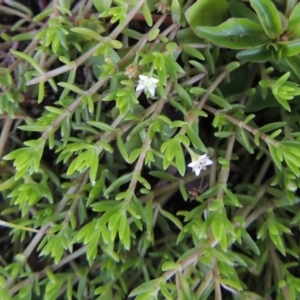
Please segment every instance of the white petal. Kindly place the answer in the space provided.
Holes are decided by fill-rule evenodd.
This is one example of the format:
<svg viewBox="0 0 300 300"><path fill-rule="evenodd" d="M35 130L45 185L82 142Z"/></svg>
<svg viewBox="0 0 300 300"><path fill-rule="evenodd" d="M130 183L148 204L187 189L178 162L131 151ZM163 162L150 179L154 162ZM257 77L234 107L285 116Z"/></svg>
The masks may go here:
<svg viewBox="0 0 300 300"><path fill-rule="evenodd" d="M143 90L145 86L144 86L143 82L139 82L136 88L136 92L137 91Z"/></svg>
<svg viewBox="0 0 300 300"><path fill-rule="evenodd" d="M155 78L151 78L152 83L156 86L156 85L159 81L159 80Z"/></svg>
<svg viewBox="0 0 300 300"><path fill-rule="evenodd" d="M143 75L139 75L140 80L143 81L149 78L148 76Z"/></svg>
<svg viewBox="0 0 300 300"><path fill-rule="evenodd" d="M148 89L149 92L152 96L153 98L155 94L155 88L152 84L152 86L149 86Z"/></svg>
<svg viewBox="0 0 300 300"><path fill-rule="evenodd" d="M188 167L194 168L195 164L195 162L193 160L189 165L188 163Z"/></svg>
<svg viewBox="0 0 300 300"><path fill-rule="evenodd" d="M195 172L196 176L199 176L201 171L201 168L195 168Z"/></svg>
<svg viewBox="0 0 300 300"><path fill-rule="evenodd" d="M209 165L213 164L213 161L208 158L206 158L205 163L205 165Z"/></svg>

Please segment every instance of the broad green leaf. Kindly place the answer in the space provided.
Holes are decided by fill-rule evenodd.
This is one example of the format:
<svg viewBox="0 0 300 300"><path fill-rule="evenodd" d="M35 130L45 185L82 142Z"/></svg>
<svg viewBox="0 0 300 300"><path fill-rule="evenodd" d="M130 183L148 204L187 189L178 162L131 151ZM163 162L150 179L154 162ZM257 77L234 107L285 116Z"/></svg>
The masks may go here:
<svg viewBox="0 0 300 300"><path fill-rule="evenodd" d="M246 48L255 47L264 43L270 39L266 35L263 29L259 24L254 22L247 19L243 19L231 18L225 22L220 25L215 27L205 26L199 26L195 28L195 33L199 36L205 38L214 44L232 49L242 49Z"/></svg>
<svg viewBox="0 0 300 300"><path fill-rule="evenodd" d="M300 3L298 3L294 8L289 18L288 27L287 31L289 35L294 36L300 36L300 24L299 20L300 10Z"/></svg>
<svg viewBox="0 0 300 300"><path fill-rule="evenodd" d="M252 20L250 21L258 22L258 19L256 14L244 3L239 1L234 0L230 0L232 1L229 1L229 11L231 16L237 18L244 18Z"/></svg>
<svg viewBox="0 0 300 300"><path fill-rule="evenodd" d="M206 0L200 0L202 1L197 1L192 5L188 8L185 14L187 21L193 30L198 26L214 26L218 25L223 22L227 15L228 5L226 0L218 0L218 5L215 5L214 1Z"/></svg>
<svg viewBox="0 0 300 300"><path fill-rule="evenodd" d="M109 9L112 3L112 0L93 0L93 3L97 10L100 14L107 10L108 9Z"/></svg>
<svg viewBox="0 0 300 300"><path fill-rule="evenodd" d="M297 40L282 42L278 42L275 44L279 45L281 50L282 56L287 57L289 57L297 55L300 53L300 39L297 39Z"/></svg>
<svg viewBox="0 0 300 300"><path fill-rule="evenodd" d="M279 37L282 32L280 15L276 7L272 1L270 0L250 0L250 3L253 8L256 12L261 24L263 27L266 33L271 39L275 39Z"/></svg>

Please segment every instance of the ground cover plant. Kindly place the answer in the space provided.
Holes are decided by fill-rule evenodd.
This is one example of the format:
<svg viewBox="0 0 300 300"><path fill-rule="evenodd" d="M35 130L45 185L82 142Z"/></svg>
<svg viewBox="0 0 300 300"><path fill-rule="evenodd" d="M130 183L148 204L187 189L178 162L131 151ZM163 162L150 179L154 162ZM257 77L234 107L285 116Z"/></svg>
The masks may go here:
<svg viewBox="0 0 300 300"><path fill-rule="evenodd" d="M152 299L300 299L299 254L299 230L300 104L300 4L295 0L221 0L215 1L151 0L36 0L2 0L0 4L0 110L1 121L0 154L1 158L0 201L0 299L135 299L139 300Z"/></svg>

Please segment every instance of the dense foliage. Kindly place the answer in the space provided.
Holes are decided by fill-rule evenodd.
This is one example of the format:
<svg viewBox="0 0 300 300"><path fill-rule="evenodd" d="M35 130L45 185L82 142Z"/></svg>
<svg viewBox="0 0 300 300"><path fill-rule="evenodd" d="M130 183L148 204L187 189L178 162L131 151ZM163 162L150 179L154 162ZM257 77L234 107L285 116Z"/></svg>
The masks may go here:
<svg viewBox="0 0 300 300"><path fill-rule="evenodd" d="M300 3L295 0L197 0L83 0L21 1L5 0L0 3L0 109L1 123L0 154L1 158L0 299L69 299L245 299L300 299L299 227L300 213L297 191L300 186L300 86Z"/></svg>

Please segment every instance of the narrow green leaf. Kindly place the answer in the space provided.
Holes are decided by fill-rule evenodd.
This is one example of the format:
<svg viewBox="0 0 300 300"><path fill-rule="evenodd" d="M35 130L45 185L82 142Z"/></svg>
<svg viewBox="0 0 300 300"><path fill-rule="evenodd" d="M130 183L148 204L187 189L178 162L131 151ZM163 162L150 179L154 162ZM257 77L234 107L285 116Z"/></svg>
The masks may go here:
<svg viewBox="0 0 300 300"><path fill-rule="evenodd" d="M158 287L165 282L165 279L162 277L160 277L160 278L148 281L143 283L132 291L129 295L129 297L137 296L138 295L149 292L153 291L153 288L158 286Z"/></svg>
<svg viewBox="0 0 300 300"><path fill-rule="evenodd" d="M25 60L29 62L34 68L35 69L42 75L44 74L43 70L42 70L37 62L30 56L22 52L21 52L14 50L11 49L10 51L12 54L18 58L24 59Z"/></svg>
<svg viewBox="0 0 300 300"><path fill-rule="evenodd" d="M211 227L212 233L215 239L219 241L221 241L223 237L224 234L226 234L224 226L222 219L222 215L219 213L215 213L211 221Z"/></svg>
<svg viewBox="0 0 300 300"><path fill-rule="evenodd" d="M162 209L161 208L160 212L164 217L168 219L173 223L181 230L182 228L182 224L179 219L170 213Z"/></svg>
<svg viewBox="0 0 300 300"><path fill-rule="evenodd" d="M72 91L77 94L80 95L84 95L84 91L82 90L78 87L73 84L72 84L65 82L59 82L58 85Z"/></svg>
<svg viewBox="0 0 300 300"><path fill-rule="evenodd" d="M92 125L92 126L100 129L105 132L113 132L111 133L117 132L117 130L109 125L103 122L95 121L87 121L88 124Z"/></svg>
<svg viewBox="0 0 300 300"><path fill-rule="evenodd" d="M268 146L270 153L270 154L278 169L281 170L281 161L277 154L276 149L274 146L269 143Z"/></svg>
<svg viewBox="0 0 300 300"><path fill-rule="evenodd" d="M129 162L129 157L124 143L122 138L121 134L118 134L117 137L117 142L118 148L122 156L126 162Z"/></svg>
<svg viewBox="0 0 300 300"><path fill-rule="evenodd" d="M204 55L198 50L191 47L187 45L182 45L182 47L183 51L190 55L199 59L200 60L205 60Z"/></svg>
<svg viewBox="0 0 300 300"><path fill-rule="evenodd" d="M201 140L198 134L197 135L190 125L187 129L187 134L195 148L196 148L205 153L207 153L207 150L205 146Z"/></svg>
<svg viewBox="0 0 300 300"><path fill-rule="evenodd" d="M152 27L153 23L152 16L148 6L147 1L145 1L142 6L142 12L146 22L149 27Z"/></svg>
<svg viewBox="0 0 300 300"><path fill-rule="evenodd" d="M130 181L132 177L132 173L127 173L129 174L124 174L124 175L118 178L107 188L105 192L105 196L107 196L113 191L117 190L118 188L119 187L127 182L129 182Z"/></svg>
<svg viewBox="0 0 300 300"><path fill-rule="evenodd" d="M186 170L186 166L185 159L183 151L181 147L179 147L177 151L175 156L176 166L181 176L184 176Z"/></svg>

